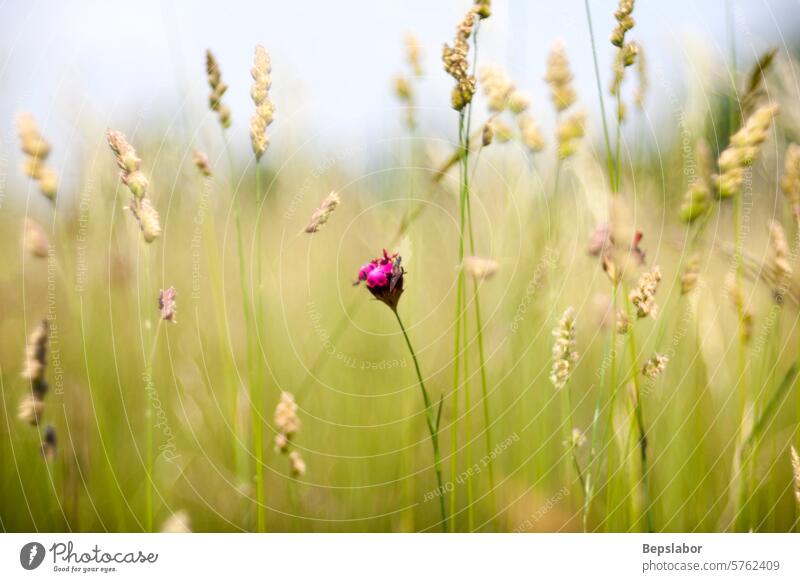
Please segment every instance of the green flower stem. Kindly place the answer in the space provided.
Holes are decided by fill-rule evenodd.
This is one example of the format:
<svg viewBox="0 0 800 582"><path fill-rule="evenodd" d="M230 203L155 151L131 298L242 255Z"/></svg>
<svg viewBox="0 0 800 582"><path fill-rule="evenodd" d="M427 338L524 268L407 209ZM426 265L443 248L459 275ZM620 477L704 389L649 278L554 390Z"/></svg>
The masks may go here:
<svg viewBox="0 0 800 582"><path fill-rule="evenodd" d="M438 435L438 414L435 414L433 408L428 392L425 386L418 360L415 352L405 327L396 309L392 309L400 327L413 360L421 391L424 403L426 416L426 422L431 439L434 457L434 467L436 474L439 495L440 509L442 518L441 525L443 531L447 532L447 525L448 521L444 498L444 490L441 466L441 458Z"/></svg>

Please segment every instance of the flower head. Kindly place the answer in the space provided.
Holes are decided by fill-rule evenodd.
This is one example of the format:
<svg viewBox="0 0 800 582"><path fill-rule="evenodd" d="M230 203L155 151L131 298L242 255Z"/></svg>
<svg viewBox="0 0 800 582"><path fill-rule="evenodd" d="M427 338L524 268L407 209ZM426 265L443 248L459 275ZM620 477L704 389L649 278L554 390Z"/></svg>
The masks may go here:
<svg viewBox="0 0 800 582"><path fill-rule="evenodd" d="M662 276L658 266L654 266L650 271L644 273L640 278L636 286L629 294L629 298L632 304L636 309L636 314L637 320L649 316L656 318L658 307L655 302L655 295Z"/></svg>
<svg viewBox="0 0 800 582"><path fill-rule="evenodd" d="M401 265L401 258L397 253L390 255L384 248L382 256L364 264L359 270L358 279L355 284L365 281L368 289L375 298L383 302L395 311L403 290L404 269Z"/></svg>

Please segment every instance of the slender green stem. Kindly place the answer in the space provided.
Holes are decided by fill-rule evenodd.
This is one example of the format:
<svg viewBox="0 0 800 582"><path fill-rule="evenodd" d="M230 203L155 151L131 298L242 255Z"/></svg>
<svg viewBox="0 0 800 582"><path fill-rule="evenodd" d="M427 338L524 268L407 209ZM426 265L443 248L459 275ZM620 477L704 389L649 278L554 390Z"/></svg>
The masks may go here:
<svg viewBox="0 0 800 582"><path fill-rule="evenodd" d="M603 130L607 157L607 164L612 193L616 192L615 187L615 174L614 167L612 163L611 147L602 86L597 55L592 19L588 0L584 0L585 10L589 29L595 76L601 112Z"/></svg>
<svg viewBox="0 0 800 582"><path fill-rule="evenodd" d="M251 384L251 397L253 432L253 441L256 469L257 527L258 532L266 532L264 477L262 408L263 400L263 388L266 379L264 373L258 382ZM262 273L261 269L262 261L261 250L262 246L261 235L261 223L260 214L262 198L261 193L260 166L258 158L256 158L255 172L256 178L256 198L257 204L255 237L256 251L256 285L254 285L256 314L254 322L257 338L263 338L263 331L262 320L263 316L262 301ZM263 369L261 362L261 351L259 350L255 353L259 371ZM257 340L256 344L261 345Z"/></svg>
<svg viewBox="0 0 800 582"><path fill-rule="evenodd" d="M425 385L417 357L405 327L396 309L392 309L395 315L413 360L421 391L425 408L426 416L426 422L430 435L433 449L434 459L434 467L436 474L438 488L441 514L442 518L441 525L443 531L447 531L447 525L448 521L444 498L444 490L441 467L441 457L438 437L437 414L434 413L432 403Z"/></svg>
<svg viewBox="0 0 800 582"><path fill-rule="evenodd" d="M635 396L634 408L636 425L638 432L638 444L640 455L641 486L647 530L651 534L654 530L650 497L649 478L647 454L647 437L642 408L641 395L635 338L634 322L632 321L628 335L631 364L631 373L634 386Z"/></svg>
<svg viewBox="0 0 800 582"><path fill-rule="evenodd" d="M145 409L146 426L146 470L147 474L146 495L146 529L149 533L154 531L154 487L153 470L154 464L153 445L154 441L153 426L153 416L152 399L147 389L146 410ZM149 312L146 298L150 296L151 286L150 252L149 245L143 241L144 281L144 289L139 293L145 297L143 307L141 307L144 320L143 324L152 350L153 342L150 330L150 319L147 315ZM155 386L152 376L152 356L144 362L148 382L151 386Z"/></svg>
<svg viewBox="0 0 800 582"><path fill-rule="evenodd" d="M612 482L614 474L613 461L613 450L612 443L615 433L614 420L615 408L618 386L616 379L617 335L616 323L617 313L617 306L618 284L614 283L612 286L612 310L614 319L611 328L610 380L610 395L608 419L607 433L605 441L605 448L607 452L606 501L606 507L611 507L613 489Z"/></svg>
<svg viewBox="0 0 800 582"><path fill-rule="evenodd" d="M465 126L465 115L463 111L459 113L459 137L458 141L460 153L460 175L459 218L459 233L458 256L459 271L457 278L457 292L455 326L455 341L453 361L454 370L453 389L453 421L451 427L451 481L455 484L457 472L458 420L459 370L459 361L461 357L461 338L463 311L463 304L465 300L465 283L463 269L460 268L464 259L466 178L465 165L465 159L467 155L467 146L464 142ZM450 525L450 530L455 532L455 520L456 492L454 488L450 496L450 507L453 519ZM468 371L465 370L465 378Z"/></svg>
<svg viewBox="0 0 800 582"><path fill-rule="evenodd" d="M257 384L254 367L253 320L247 282L243 235L241 223L241 197L234 206L240 281L240 285L242 296L247 352L247 364L249 391L251 410L254 406ZM231 196L236 196L235 172L232 154L224 129L223 134L224 145L228 161ZM257 499L256 516L257 528L261 522L262 504ZM252 428L254 435L260 425L260 419L253 418L254 424ZM261 470L259 465L257 472Z"/></svg>

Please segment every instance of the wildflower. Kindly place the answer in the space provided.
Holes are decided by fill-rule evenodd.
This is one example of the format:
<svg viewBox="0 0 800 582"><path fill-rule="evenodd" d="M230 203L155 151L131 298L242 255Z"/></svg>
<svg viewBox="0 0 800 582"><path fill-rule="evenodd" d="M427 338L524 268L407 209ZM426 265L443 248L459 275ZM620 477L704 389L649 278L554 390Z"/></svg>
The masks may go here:
<svg viewBox="0 0 800 582"><path fill-rule="evenodd" d="M212 173L208 157L205 153L199 150L195 150L193 153L193 160L195 165L200 173L205 177L212 177Z"/></svg>
<svg viewBox="0 0 800 582"><path fill-rule="evenodd" d="M531 153L538 152L544 149L545 143L534 118L530 114L523 113L517 116L518 125L521 132L521 138L523 143Z"/></svg>
<svg viewBox="0 0 800 582"><path fill-rule="evenodd" d="M727 198L739 193L745 177L745 168L749 167L757 156L760 146L766 139L770 125L778 112L778 105L767 105L759 108L748 118L744 126L731 137L728 148L721 153L718 160L720 174L712 176L717 194L720 198Z"/></svg>
<svg viewBox="0 0 800 582"><path fill-rule="evenodd" d="M557 325L553 331L553 336L556 338L552 349L552 356L553 362L550 376L550 380L558 391L562 389L568 380L574 363L578 356L575 350L575 314L572 307L568 307L563 314Z"/></svg>
<svg viewBox="0 0 800 582"><path fill-rule="evenodd" d="M797 503L800 504L800 456L794 446L791 446L791 459L792 469L794 484L794 492Z"/></svg>
<svg viewBox="0 0 800 582"><path fill-rule="evenodd" d="M558 143L558 154L560 159L566 159L575 153L578 144L580 140L585 134L585 120L586 116L584 112L578 112L569 116L560 123L556 130L556 136Z"/></svg>
<svg viewBox="0 0 800 582"><path fill-rule="evenodd" d="M781 180L781 187L790 205L794 217L796 221L800 221L800 146L792 142L787 149L785 157L785 173Z"/></svg>
<svg viewBox="0 0 800 582"><path fill-rule="evenodd" d="M23 166L23 170L26 175L38 182L40 190L45 197L54 202L58 184L57 173L45 165L46 160L50 152L50 146L41 134L33 117L29 114L24 113L17 116L17 126L21 149L27 157Z"/></svg>
<svg viewBox="0 0 800 582"><path fill-rule="evenodd" d="M474 280L483 280L490 279L497 272L498 266L497 262L491 259L485 259L474 256L466 256L463 262L463 266L464 272L471 276Z"/></svg>
<svg viewBox="0 0 800 582"><path fill-rule="evenodd" d="M455 80L456 84L452 91L451 101L452 107L459 112L472 101L476 87L476 80L469 72L468 52L469 48L468 40L472 33L475 24L476 10L474 6L465 15L457 28L452 48L445 43L443 50L443 59L445 71Z"/></svg>
<svg viewBox="0 0 800 582"><path fill-rule="evenodd" d="M161 533L192 533L190 518L188 514L184 509L171 514L171 515L164 523L161 530Z"/></svg>
<svg viewBox="0 0 800 582"><path fill-rule="evenodd" d="M162 320L176 323L176 291L174 287L169 287L168 289L160 291L158 303L159 303L160 315Z"/></svg>
<svg viewBox="0 0 800 582"><path fill-rule="evenodd" d="M221 80L221 72L217 61L212 52L208 49L206 52L206 68L208 81L211 91L209 98L209 107L217 114L223 129L227 129L231 125L230 113L230 109L220 101L229 87Z"/></svg>
<svg viewBox="0 0 800 582"><path fill-rule="evenodd" d="M646 361L642 369L642 372L647 378L654 379L664 372L669 359L666 355L656 353Z"/></svg>
<svg viewBox="0 0 800 582"><path fill-rule="evenodd" d="M570 107L576 101L576 94L572 85L573 77L569 67L569 61L566 54L564 43L558 39L553 45L549 54L545 79L550 87L551 95L551 99L557 111L560 112Z"/></svg>
<svg viewBox="0 0 800 582"><path fill-rule="evenodd" d="M612 283L616 284L621 278L624 271L628 266L637 267L643 264L645 260L645 253L639 245L644 235L639 231L634 231L632 235L621 232L615 235L612 229L611 223L603 223L596 227L590 235L587 251L590 255L599 257L603 268ZM617 240L622 240L626 236L631 236L629 245L617 244Z"/></svg>
<svg viewBox="0 0 800 582"><path fill-rule="evenodd" d="M654 266L651 270L644 273L640 278L636 287L629 294L629 298L631 302L636 309L636 317L639 319L649 316L655 318L658 310L655 300L655 295L662 276L658 266Z"/></svg>
<svg viewBox="0 0 800 582"><path fill-rule="evenodd" d="M303 476L306 472L306 465L298 451L294 450L289 453L289 458L291 466L291 470L294 477Z"/></svg>
<svg viewBox="0 0 800 582"><path fill-rule="evenodd" d="M327 222L334 211L342 201L339 196L334 190L326 196L326 197L319 206L312 214L308 224L305 228L305 232L310 234L318 232Z"/></svg>
<svg viewBox="0 0 800 582"><path fill-rule="evenodd" d="M250 121L250 131L252 148L257 160L264 154L269 144L269 139L266 133L267 127L272 123L275 109L273 103L267 98L271 84L271 66L270 57L262 45L256 45L255 50L254 64L251 70L251 75L254 81L250 94L256 108L255 112Z"/></svg>
<svg viewBox="0 0 800 582"><path fill-rule="evenodd" d="M30 218L25 219L23 234L23 246L33 257L40 258L45 258L48 256L49 244L48 238L43 228L37 222Z"/></svg>
<svg viewBox="0 0 800 582"><path fill-rule="evenodd" d="M43 458L48 462L52 462L55 458L57 454L57 442L55 429L52 425L48 425L45 429L41 445Z"/></svg>
<svg viewBox="0 0 800 582"><path fill-rule="evenodd" d="M375 259L365 264L360 268L356 284L365 281L368 289L373 296L384 303L394 311L396 311L397 305L403 292L404 270L401 264L401 257L396 253L390 256L384 248L383 256Z"/></svg>

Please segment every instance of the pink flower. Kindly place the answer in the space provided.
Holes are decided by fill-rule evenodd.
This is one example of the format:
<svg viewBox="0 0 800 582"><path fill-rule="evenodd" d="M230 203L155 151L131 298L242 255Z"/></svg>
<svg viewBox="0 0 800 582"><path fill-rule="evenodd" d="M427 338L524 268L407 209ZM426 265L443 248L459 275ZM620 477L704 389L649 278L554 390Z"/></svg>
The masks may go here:
<svg viewBox="0 0 800 582"><path fill-rule="evenodd" d="M366 280L367 287L374 297L382 301L394 310L403 291L403 277L405 272L401 265L401 258L397 253L390 255L384 248L383 255L363 265L359 270L357 284Z"/></svg>

